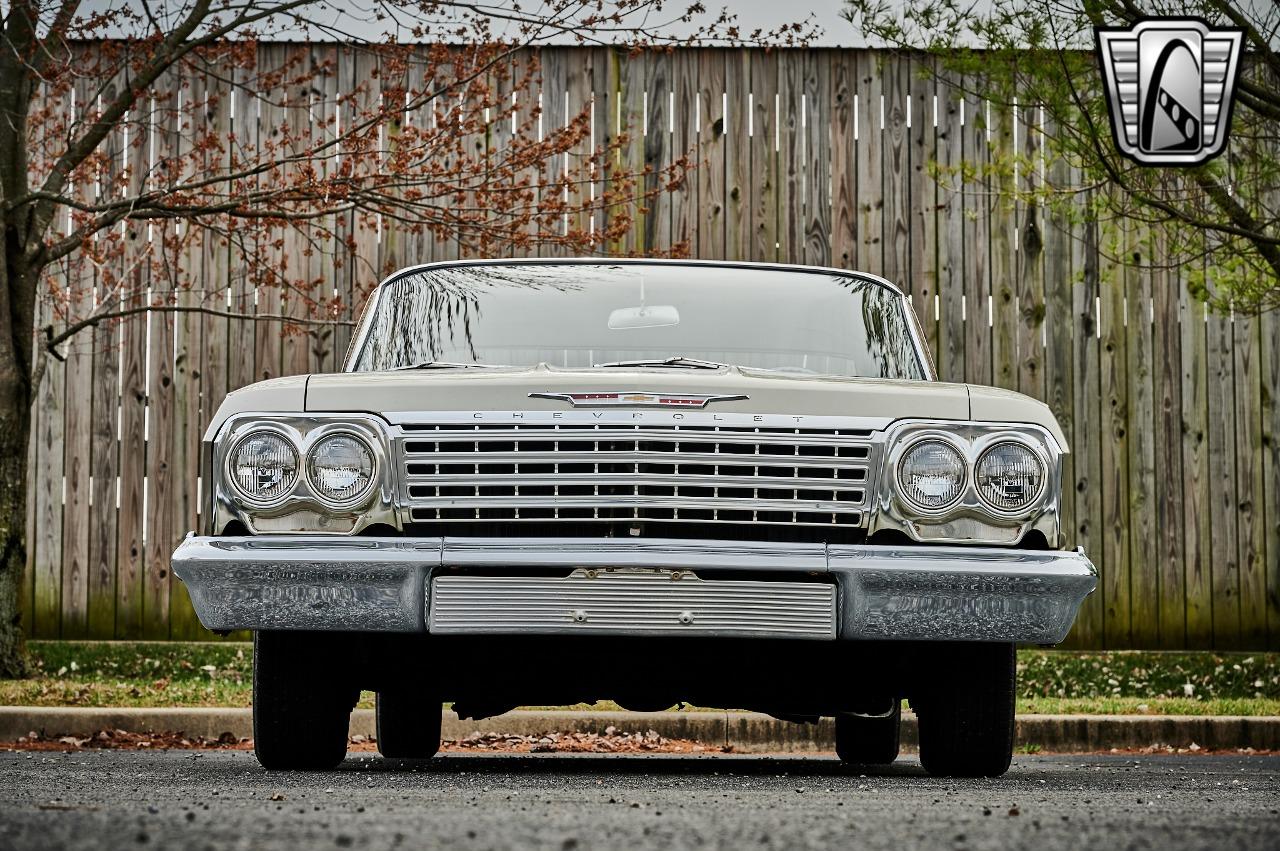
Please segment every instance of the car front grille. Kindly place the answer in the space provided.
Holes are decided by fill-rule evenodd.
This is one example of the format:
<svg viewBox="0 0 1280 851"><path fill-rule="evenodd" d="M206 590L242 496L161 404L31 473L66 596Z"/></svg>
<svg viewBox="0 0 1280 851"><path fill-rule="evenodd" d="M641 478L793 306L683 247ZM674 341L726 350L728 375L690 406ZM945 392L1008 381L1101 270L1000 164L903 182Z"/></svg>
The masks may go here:
<svg viewBox="0 0 1280 851"><path fill-rule="evenodd" d="M669 530L688 524L798 526L848 530L862 528L876 467L870 431L853 429L798 429L677 425L668 426L600 424L478 425L451 423L404 423L396 443L401 468L401 501L410 524L541 524L545 527L603 524L642 535L650 525Z"/></svg>

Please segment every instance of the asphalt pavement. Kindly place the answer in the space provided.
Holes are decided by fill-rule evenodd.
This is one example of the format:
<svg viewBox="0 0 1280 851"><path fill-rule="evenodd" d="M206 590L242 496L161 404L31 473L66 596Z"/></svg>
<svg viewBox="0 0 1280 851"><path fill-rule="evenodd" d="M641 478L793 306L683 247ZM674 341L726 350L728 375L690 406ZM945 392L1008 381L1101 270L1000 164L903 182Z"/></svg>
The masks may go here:
<svg viewBox="0 0 1280 851"><path fill-rule="evenodd" d="M0 752L0 848L394 848L447 847L453 849L813 848L1078 849L1274 849L1280 847L1280 757L1251 755L1019 756L1008 776L989 780L944 780L927 777L912 756L876 773L853 770L828 757L532 755L449 755L421 764L384 761L371 754L353 754L336 773L266 773L247 752Z"/></svg>

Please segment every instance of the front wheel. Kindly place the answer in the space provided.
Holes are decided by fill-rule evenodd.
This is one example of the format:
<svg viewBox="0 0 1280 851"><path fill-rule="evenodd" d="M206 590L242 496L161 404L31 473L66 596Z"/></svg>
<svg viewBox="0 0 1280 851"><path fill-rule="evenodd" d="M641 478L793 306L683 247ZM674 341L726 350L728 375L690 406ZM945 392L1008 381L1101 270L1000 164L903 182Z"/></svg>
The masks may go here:
<svg viewBox="0 0 1280 851"><path fill-rule="evenodd" d="M253 722L255 755L264 768L274 770L328 770L336 767L345 759L351 712L358 698L358 691L346 683L342 673L344 666L334 657L338 650L325 634L257 631L254 636L253 687Z"/></svg>
<svg viewBox="0 0 1280 851"><path fill-rule="evenodd" d="M901 712L901 701L895 697L892 710L885 716L871 716L852 714L839 714L835 719L836 752L839 758L846 763L865 765L889 765L895 761L899 752Z"/></svg>
<svg viewBox="0 0 1280 851"><path fill-rule="evenodd" d="M995 777L1004 774L1010 766L1014 742L1014 718L1016 687L1016 664L1013 644L966 644L944 649L935 661L933 680L922 693L920 701L913 701L918 715L921 766L932 775L950 777Z"/></svg>

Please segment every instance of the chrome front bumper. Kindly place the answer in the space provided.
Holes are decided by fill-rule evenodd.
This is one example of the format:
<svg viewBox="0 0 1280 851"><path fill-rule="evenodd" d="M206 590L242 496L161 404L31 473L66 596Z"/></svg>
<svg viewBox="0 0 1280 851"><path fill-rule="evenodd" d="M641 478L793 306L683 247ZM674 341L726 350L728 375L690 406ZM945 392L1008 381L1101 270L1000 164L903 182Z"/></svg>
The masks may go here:
<svg viewBox="0 0 1280 851"><path fill-rule="evenodd" d="M186 583L200 622L212 630L279 629L476 634L610 634L766 637L861 640L975 640L1054 644L1065 638L1083 600L1097 585L1096 569L1082 553L963 547L871 546L637 539L346 538L292 535L222 538L189 536L173 553L173 572Z"/></svg>

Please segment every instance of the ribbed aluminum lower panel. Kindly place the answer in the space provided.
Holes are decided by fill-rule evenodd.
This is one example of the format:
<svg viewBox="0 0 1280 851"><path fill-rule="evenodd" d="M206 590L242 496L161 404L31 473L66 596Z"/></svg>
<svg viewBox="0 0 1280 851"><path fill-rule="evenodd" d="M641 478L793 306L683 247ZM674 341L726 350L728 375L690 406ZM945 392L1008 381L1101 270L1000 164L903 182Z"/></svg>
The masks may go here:
<svg viewBox="0 0 1280 851"><path fill-rule="evenodd" d="M677 581L670 572L579 572L567 577L441 576L433 579L429 603L429 632L440 634L609 634L723 637L778 637L829 640L836 638L835 586L828 583L776 581L702 580L685 573Z"/></svg>

